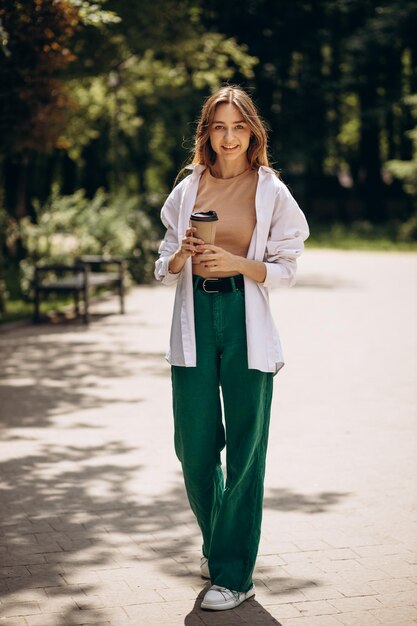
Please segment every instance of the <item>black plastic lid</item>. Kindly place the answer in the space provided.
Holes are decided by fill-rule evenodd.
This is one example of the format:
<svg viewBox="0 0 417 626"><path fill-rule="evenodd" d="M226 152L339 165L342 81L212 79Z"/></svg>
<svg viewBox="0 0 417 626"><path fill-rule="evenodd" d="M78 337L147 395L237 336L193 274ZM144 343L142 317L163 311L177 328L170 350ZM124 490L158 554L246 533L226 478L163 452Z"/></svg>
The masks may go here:
<svg viewBox="0 0 417 626"><path fill-rule="evenodd" d="M196 212L191 214L191 219L194 221L208 222L213 221L217 221L218 217L216 211L212 210L208 211L202 212Z"/></svg>

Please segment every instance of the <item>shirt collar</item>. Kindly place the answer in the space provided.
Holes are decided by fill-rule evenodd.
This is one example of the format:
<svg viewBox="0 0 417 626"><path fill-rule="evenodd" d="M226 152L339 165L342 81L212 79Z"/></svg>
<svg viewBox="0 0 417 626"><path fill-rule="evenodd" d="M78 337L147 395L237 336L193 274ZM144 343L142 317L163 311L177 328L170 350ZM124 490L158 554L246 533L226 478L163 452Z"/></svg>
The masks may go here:
<svg viewBox="0 0 417 626"><path fill-rule="evenodd" d="M206 169L206 166L202 164L198 164L192 163L185 167L186 170L192 170L193 172L194 173L199 174Z"/></svg>
<svg viewBox="0 0 417 626"><path fill-rule="evenodd" d="M260 172L265 173L270 173L275 175L275 171L271 167L267 166L260 166L259 169Z"/></svg>

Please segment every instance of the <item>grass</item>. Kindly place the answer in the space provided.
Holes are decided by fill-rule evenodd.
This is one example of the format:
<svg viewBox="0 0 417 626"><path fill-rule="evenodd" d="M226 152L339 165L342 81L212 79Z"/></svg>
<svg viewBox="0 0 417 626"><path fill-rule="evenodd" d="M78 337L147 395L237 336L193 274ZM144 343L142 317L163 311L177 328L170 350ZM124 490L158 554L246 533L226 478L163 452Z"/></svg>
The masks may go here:
<svg viewBox="0 0 417 626"><path fill-rule="evenodd" d="M0 325L3 324L27 319L33 316L34 307L33 303L20 299L14 300L6 300L6 311L0 319ZM44 299L41 304L41 315L52 311L57 311L67 306L72 304L73 300L71 297L61 297L49 301Z"/></svg>
<svg viewBox="0 0 417 626"><path fill-rule="evenodd" d="M34 310L34 306L33 302L21 299L11 299L6 301L6 311L0 319L0 325L13 322L30 319L33 317ZM74 299L71 295L66 296L53 294L50 300L43 297L40 306L40 315L42 316L52 312L62 312L62 309L69 307L74 308ZM108 290L104 287L100 287L94 291L94 297L89 301L93 303L95 299L107 294ZM80 310L83 311L83 302L80 297Z"/></svg>
<svg viewBox="0 0 417 626"><path fill-rule="evenodd" d="M349 250L374 251L404 251L417 252L417 241L397 241L392 227L386 226L377 226L373 225L368 222L355 222L348 226L338 223L332 224L330 227L325 225L310 223L310 236L307 241L306 245L310 248L331 248Z"/></svg>

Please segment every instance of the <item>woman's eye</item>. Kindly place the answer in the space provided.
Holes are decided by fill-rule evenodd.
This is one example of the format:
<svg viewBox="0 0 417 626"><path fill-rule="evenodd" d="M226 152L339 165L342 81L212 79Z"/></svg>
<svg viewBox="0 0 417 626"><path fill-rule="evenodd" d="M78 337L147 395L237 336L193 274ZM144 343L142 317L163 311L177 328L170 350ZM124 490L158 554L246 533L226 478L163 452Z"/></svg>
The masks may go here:
<svg viewBox="0 0 417 626"><path fill-rule="evenodd" d="M224 128L224 126L219 124L215 124L217 125L214 125L214 129L217 130L223 130ZM242 125L240 124L235 126L235 130L242 130L246 128Z"/></svg>

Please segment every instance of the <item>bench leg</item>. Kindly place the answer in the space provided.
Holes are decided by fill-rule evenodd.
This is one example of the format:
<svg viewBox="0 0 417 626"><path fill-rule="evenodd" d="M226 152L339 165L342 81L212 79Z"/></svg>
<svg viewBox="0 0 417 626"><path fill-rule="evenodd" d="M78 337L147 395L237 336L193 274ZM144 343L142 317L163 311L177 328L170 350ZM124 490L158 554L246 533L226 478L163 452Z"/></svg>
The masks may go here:
<svg viewBox="0 0 417 626"><path fill-rule="evenodd" d="M85 324L89 324L90 319L89 318L89 289L87 285L84 290L84 314L83 318Z"/></svg>
<svg viewBox="0 0 417 626"><path fill-rule="evenodd" d="M123 314L125 313L125 297L124 299L125 292L124 285L123 281L121 281L119 286L120 306L120 313Z"/></svg>
<svg viewBox="0 0 417 626"><path fill-rule="evenodd" d="M74 307L76 316L78 317L79 313L79 292L80 291L76 290L73 292L74 300Z"/></svg>

